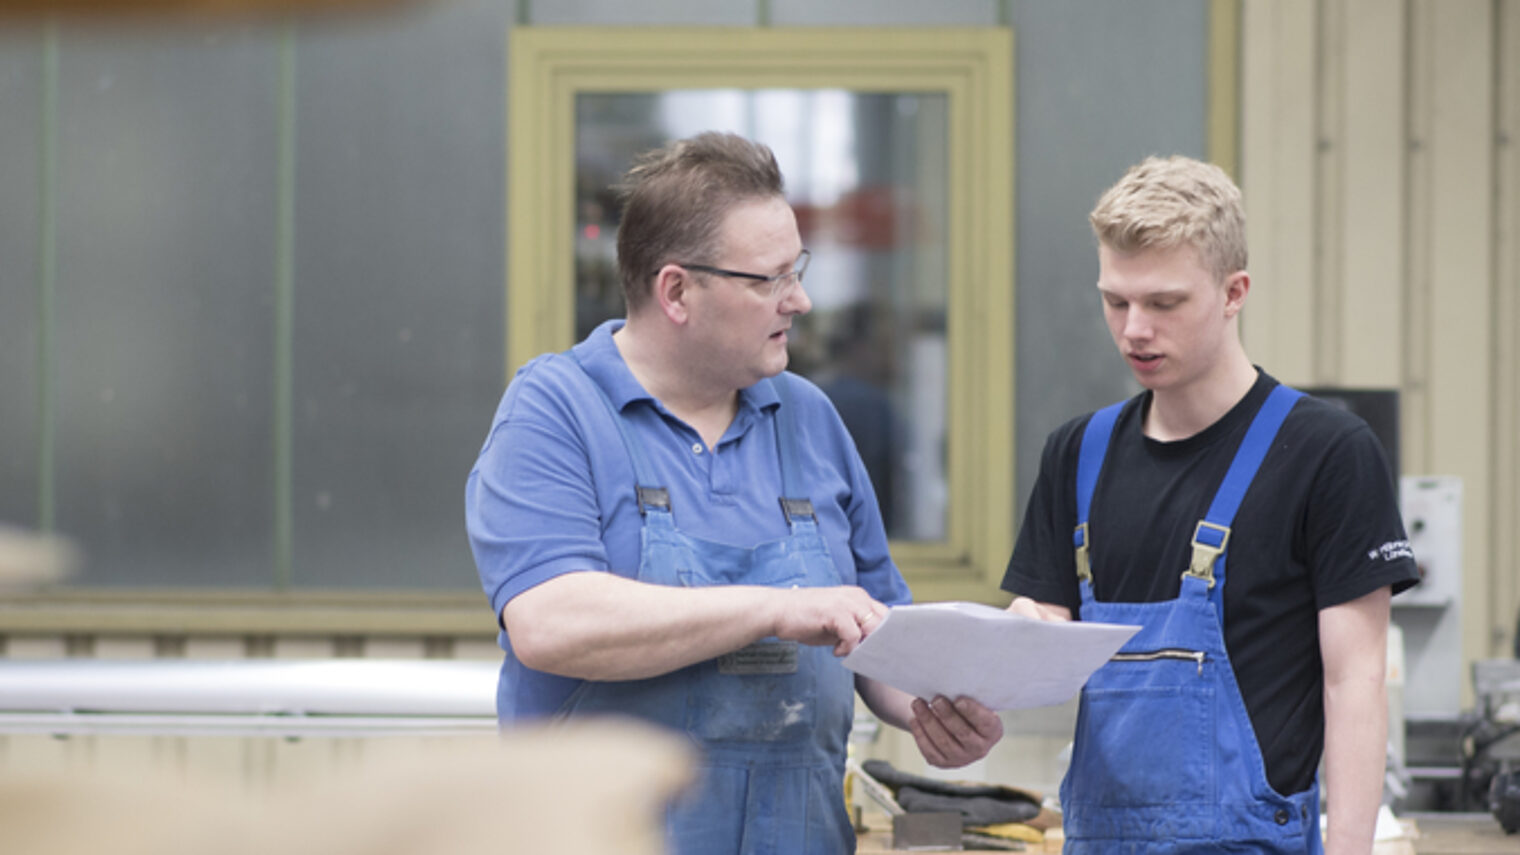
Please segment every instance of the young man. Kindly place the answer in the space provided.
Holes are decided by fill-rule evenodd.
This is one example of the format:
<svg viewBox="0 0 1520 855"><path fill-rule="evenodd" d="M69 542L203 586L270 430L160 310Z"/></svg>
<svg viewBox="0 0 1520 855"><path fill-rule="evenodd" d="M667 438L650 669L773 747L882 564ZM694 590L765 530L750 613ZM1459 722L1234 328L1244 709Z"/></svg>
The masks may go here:
<svg viewBox="0 0 1520 855"><path fill-rule="evenodd" d="M1071 421L1052 433L1002 587L1017 595L1009 610L1034 617L1138 624L1143 628L1083 690L1072 761L1061 794L1068 852L1320 852L1318 768L1323 751L1328 789L1328 852L1369 853L1382 786L1386 745L1385 650L1390 595L1418 580L1386 459L1372 431L1356 417L1283 386L1249 362L1237 322L1250 290L1241 195L1222 169L1174 156L1139 163L1102 196L1089 218L1099 243L1098 290L1112 338L1143 391L1133 399Z"/></svg>
<svg viewBox="0 0 1520 855"><path fill-rule="evenodd" d="M879 623L888 605L908 602L909 592L892 560L869 479L842 422L817 386L784 371L791 320L812 306L801 285L808 259L771 150L736 136L709 133L648 153L627 174L617 249L628 319L606 323L567 353L542 356L523 368L507 389L466 489L467 524L483 585L502 624L503 667L497 702L502 721L608 713L632 715L686 732L704 751L703 778L667 820L672 843L682 855L775 852L839 855L855 849L841 789L856 689L879 718L911 731L929 763L960 766L984 756L1003 731L997 715L970 700L924 702L850 673L837 662Z"/></svg>

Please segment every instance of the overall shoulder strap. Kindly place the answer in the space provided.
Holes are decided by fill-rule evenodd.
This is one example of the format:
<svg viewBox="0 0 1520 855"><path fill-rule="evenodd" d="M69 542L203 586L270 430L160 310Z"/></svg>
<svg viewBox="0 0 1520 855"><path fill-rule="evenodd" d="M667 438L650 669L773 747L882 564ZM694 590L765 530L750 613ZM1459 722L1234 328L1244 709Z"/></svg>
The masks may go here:
<svg viewBox="0 0 1520 855"><path fill-rule="evenodd" d="M586 380L596 391L608 410L629 454L635 474L636 497L641 514L647 514L649 510L670 511L669 492L654 476L641 443L628 428L623 417L605 391L587 371L572 348L564 352L569 356Z"/></svg>
<svg viewBox="0 0 1520 855"><path fill-rule="evenodd" d="M816 519L813 506L803 487L796 447L796 414L792 405L791 383L785 371L770 379L780 400L775 419L775 428L782 479L781 507L789 523L798 518Z"/></svg>
<svg viewBox="0 0 1520 855"><path fill-rule="evenodd" d="M1079 453L1076 483L1077 524L1073 536L1073 543L1076 550L1077 575L1082 583L1091 584L1090 541L1088 521L1095 486L1103 464L1117 418L1126 402L1122 401L1097 411L1089 420L1084 431Z"/></svg>
<svg viewBox="0 0 1520 855"><path fill-rule="evenodd" d="M1220 485L1203 520L1196 525L1192 540L1192 558L1183 578L1193 577L1203 580L1211 588L1224 577L1225 555L1230 534L1230 527L1241 503L1286 417L1303 393L1284 385L1278 385L1271 392L1255 416Z"/></svg>

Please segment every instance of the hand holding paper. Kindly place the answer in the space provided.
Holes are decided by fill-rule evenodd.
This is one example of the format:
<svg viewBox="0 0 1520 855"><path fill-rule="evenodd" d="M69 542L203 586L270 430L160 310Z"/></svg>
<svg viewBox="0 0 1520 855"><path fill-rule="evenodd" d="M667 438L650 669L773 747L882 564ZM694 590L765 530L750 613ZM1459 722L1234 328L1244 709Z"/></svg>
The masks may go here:
<svg viewBox="0 0 1520 855"><path fill-rule="evenodd" d="M1060 704L1075 696L1087 679L1140 628L1136 626L1072 621L1038 621L978 603L958 602L894 607L862 644L842 660L845 667L921 698L969 696L995 711Z"/></svg>

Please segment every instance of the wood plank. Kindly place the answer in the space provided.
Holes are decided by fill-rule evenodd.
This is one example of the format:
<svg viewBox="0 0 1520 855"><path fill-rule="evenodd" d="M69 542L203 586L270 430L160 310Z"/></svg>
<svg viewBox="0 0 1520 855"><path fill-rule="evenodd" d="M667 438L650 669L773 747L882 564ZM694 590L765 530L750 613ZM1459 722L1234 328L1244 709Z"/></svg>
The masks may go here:
<svg viewBox="0 0 1520 855"><path fill-rule="evenodd" d="M1496 178L1496 306L1495 413L1493 470L1495 479L1494 502L1491 516L1492 554L1499 557L1520 554L1520 0L1502 0L1498 6L1499 53ZM1514 650L1517 614L1520 610L1520 575L1496 563L1493 576L1492 620L1499 641L1495 656Z"/></svg>
<svg viewBox="0 0 1520 855"><path fill-rule="evenodd" d="M1316 224L1313 186L1315 134L1315 43L1317 26L1314 6L1306 0L1247 0L1244 6L1243 88L1244 92L1241 177L1246 209L1253 289L1242 317L1242 333L1250 356L1284 382L1303 384L1313 379L1314 237Z"/></svg>
<svg viewBox="0 0 1520 855"><path fill-rule="evenodd" d="M1469 610L1463 623L1463 661L1489 656L1491 627L1487 611L1492 573L1487 528L1492 486L1491 461L1493 382L1492 292L1493 82L1492 4L1486 0L1420 0L1434 7L1428 16L1430 63L1423 72L1431 86L1429 130L1430 208L1429 230L1431 299L1428 306L1431 335L1428 393L1431 473L1461 476L1468 502L1463 521L1463 602ZM1464 680L1462 707L1472 705L1472 686Z"/></svg>
<svg viewBox="0 0 1520 855"><path fill-rule="evenodd" d="M1348 0L1344 31L1344 84L1342 132L1339 148L1340 181L1338 186L1342 268L1341 307L1337 337L1342 342L1336 381L1343 386L1399 387L1402 380L1405 191L1403 173L1406 152L1404 79L1405 6L1383 0Z"/></svg>

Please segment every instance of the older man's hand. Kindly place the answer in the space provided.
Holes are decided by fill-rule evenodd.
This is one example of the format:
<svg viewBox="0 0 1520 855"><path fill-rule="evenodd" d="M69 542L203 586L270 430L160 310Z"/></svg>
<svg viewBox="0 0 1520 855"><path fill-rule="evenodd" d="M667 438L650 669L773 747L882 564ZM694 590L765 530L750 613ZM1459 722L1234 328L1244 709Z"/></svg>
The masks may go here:
<svg viewBox="0 0 1520 855"><path fill-rule="evenodd" d="M981 759L1003 735L1003 724L995 712L969 697L961 697L954 701L938 695L931 703L918 698L912 701L913 716L909 728L923 756L930 765L941 768L957 768Z"/></svg>

